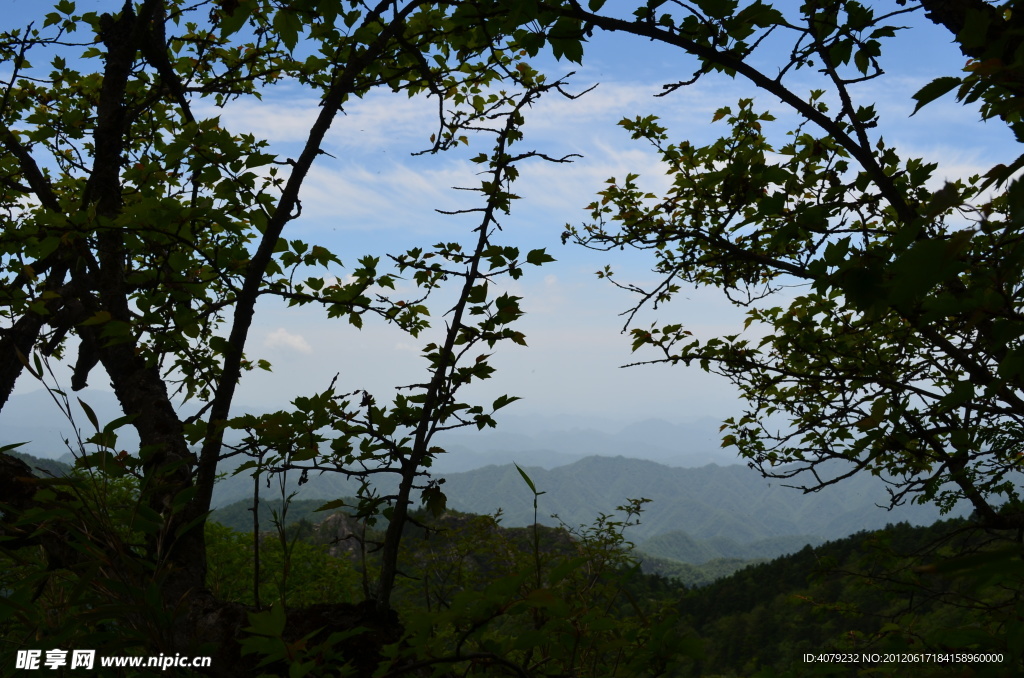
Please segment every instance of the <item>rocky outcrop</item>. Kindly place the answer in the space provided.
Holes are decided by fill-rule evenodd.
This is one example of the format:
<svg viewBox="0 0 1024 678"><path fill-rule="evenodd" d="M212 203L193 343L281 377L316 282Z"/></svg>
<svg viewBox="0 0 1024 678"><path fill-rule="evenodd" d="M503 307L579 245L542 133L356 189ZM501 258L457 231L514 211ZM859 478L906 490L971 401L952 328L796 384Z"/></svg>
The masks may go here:
<svg viewBox="0 0 1024 678"><path fill-rule="evenodd" d="M343 558L357 558L362 551L360 542L364 533L363 524L355 518L347 514L338 512L331 515L318 524L316 531L315 542L327 544L329 553L332 557Z"/></svg>

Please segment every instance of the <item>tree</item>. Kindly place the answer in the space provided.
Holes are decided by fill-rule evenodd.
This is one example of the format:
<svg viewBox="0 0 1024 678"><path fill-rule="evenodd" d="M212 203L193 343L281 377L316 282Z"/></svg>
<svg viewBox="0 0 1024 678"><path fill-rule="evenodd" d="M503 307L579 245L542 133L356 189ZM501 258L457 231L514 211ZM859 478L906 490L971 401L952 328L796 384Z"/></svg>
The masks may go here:
<svg viewBox="0 0 1024 678"><path fill-rule="evenodd" d="M1024 526L1019 494L1024 432L1024 337L1021 209L1024 193L1014 174L1024 163L1024 156L980 175L934 186L935 164L902 156L879 135L879 113L857 90L863 82L884 78L883 42L897 34L902 16L917 11L949 30L969 62L964 72L936 79L915 93L916 110L952 90L963 103L977 105L984 120L1000 120L1023 142L1020 96L1022 22L1015 2L1001 8L981 1L898 3L885 11L847 0L815 0L798 7L700 0L689 5L649 2L637 8L631 21L600 12L603 3L564 3L563 12L590 30L621 31L674 46L699 60L691 80L665 85L666 95L712 73L744 78L801 118L785 138L772 131L774 117L747 99L718 111L713 119L729 128L721 139L704 147L671 140L653 116L623 120L623 127L658 149L673 184L662 196L645 190L636 174L611 183L592 206L593 224L569 228L564 237L597 249L632 247L653 251L660 282L651 290L618 281L610 267L601 274L640 296L627 321L635 350L653 349L658 356L643 362L692 363L731 379L747 402L744 413L725 422L723 444L733 446L766 476L790 479L805 491L815 491L857 473L873 473L889 484L892 503L935 500L944 510L967 499L985 527L1016 530ZM746 311L746 332L700 341L678 323L637 327L632 320L640 307L664 304L685 284L718 287ZM821 89L797 91L794 73L819 72Z"/></svg>
<svg viewBox="0 0 1024 678"><path fill-rule="evenodd" d="M71 572L79 612L111 621L124 645L131 634L151 652L198 654L203 643L216 647L215 673L249 675L237 643L248 609L206 590L205 522L228 429L243 430L254 473L337 471L367 480L359 512L388 519L378 574L363 603L287 612L287 636L299 639L326 618L328 631L363 626L378 632L359 641L363 671L374 663L378 648L401 635L391 607L399 544L416 490L434 512L445 507L439 484L424 477L434 455L444 452L430 443L436 431L465 425L494 426L493 412L515 400L504 395L488 407L460 402L462 387L491 375L487 352L499 342L526 343L510 325L521 315L517 297L493 291L499 279L552 260L542 249L524 253L493 241L503 214L509 213L517 162L544 155L510 148L522 140L523 110L544 93L561 88L525 64L506 28L522 18L504 11L494 21L475 3L312 0L184 3L177 0L129 0L109 13L78 13L73 2L62 0L38 22L0 34L0 55L12 70L0 100L0 203L3 209L0 356L0 408L22 372L44 379L50 360L75 358L71 389L80 390L102 368L126 415L103 423L82 403L95 431L77 462L97 474L92 482L39 480L22 462L0 453L3 549L8 553L37 544L46 552L47 569L5 602L6 614L26 615L54 571ZM438 153L469 143L469 135L492 139L491 148L473 158L482 170L480 205L462 213L475 217L471 239L391 255L394 272L380 272L380 259L369 255L347 270L333 251L292 238L288 228L301 215L301 188L335 116L360 96L381 88L437 98L440 118L427 152ZM242 416L232 410L237 383L244 371L269 364L248 360L245 350L257 300L268 297L323 308L327 316L358 326L373 315L423 339L429 378L403 387L388 405L366 391L338 394L333 385L269 416ZM225 129L216 117L202 118L199 105L217 108L239 97L256 97L287 81L319 95L321 109L298 156L279 160L262 140ZM427 300L445 286L455 286L457 300L440 329L430 328ZM114 507L103 505L106 484L118 476L136 480L138 500ZM381 497L370 492L368 480L381 473L398 477L398 491ZM117 430L132 426L142 442L138 451L118 447ZM387 294L404 275L418 288L414 299ZM197 415L180 416L176 396L202 405ZM65 640L89 626L74 618L61 628ZM51 384L55 397L68 401L67 389Z"/></svg>

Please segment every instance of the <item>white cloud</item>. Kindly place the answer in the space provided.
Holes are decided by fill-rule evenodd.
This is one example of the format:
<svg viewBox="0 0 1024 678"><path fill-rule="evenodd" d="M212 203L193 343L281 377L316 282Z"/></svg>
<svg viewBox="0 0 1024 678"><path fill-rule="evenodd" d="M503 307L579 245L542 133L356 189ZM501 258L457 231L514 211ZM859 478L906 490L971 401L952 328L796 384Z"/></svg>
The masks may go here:
<svg viewBox="0 0 1024 678"><path fill-rule="evenodd" d="M283 328L278 328L268 334L264 341L264 346L268 348L281 348L290 349L305 354L311 354L314 350L302 335L292 333Z"/></svg>
<svg viewBox="0 0 1024 678"><path fill-rule="evenodd" d="M286 85L282 89L266 91L266 99L261 100L254 97L244 97L228 103L222 109L208 103L196 106L199 117L219 117L223 126L235 132L252 134L259 139L265 139L271 143L302 142L308 137L309 131L320 111L318 99L294 87L290 93Z"/></svg>
<svg viewBox="0 0 1024 678"><path fill-rule="evenodd" d="M481 198L476 193L452 190L453 186L472 186L480 184L475 176L476 166L461 160L427 164L390 162L386 160L374 164L353 162L336 163L329 161L314 165L303 187L303 222L298 228L309 228L322 234L327 231L391 233L390 240L394 231L448 238L468 231L465 222L439 214L435 210L453 211L478 206Z"/></svg>
<svg viewBox="0 0 1024 678"><path fill-rule="evenodd" d="M438 127L437 100L423 95L410 98L402 95L378 89L346 106L344 113L335 122L327 142L329 152L357 150L384 153L401 156L406 153L422 150L430 145L430 135L436 132Z"/></svg>
<svg viewBox="0 0 1024 678"><path fill-rule="evenodd" d="M566 166L536 160L524 162L513 191L522 196L494 240L527 250L543 246L558 260L539 269L527 266L522 280L496 280L491 295L507 292L521 297L526 316L514 326L526 334L529 349L505 343L494 350L495 378L473 386L473 397L484 401L506 392L524 396L523 409L553 412L572 410L629 417L730 413L736 405L736 390L724 380L692 368L658 366L621 370L621 364L658 357L646 351L630 353L631 339L620 334L625 318L619 315L638 299L593 277L593 271L612 263L620 280L648 287L656 284L650 252L597 253L559 244L563 224L588 222L587 206L610 178L636 172L642 188L661 195L671 182L656 150L615 124L624 117L657 115L674 143L686 139L702 146L729 132L726 123L710 124L715 110L755 96L754 110L772 110L779 119L766 128L777 148L789 140L784 134L802 121L789 109L743 80L711 76L659 99L663 83L687 77L693 64L679 59L675 50L658 52L630 40L621 45L630 52L605 50L605 66L592 58L566 88L576 93L601 80L600 87L573 102L551 93L529 110L519 151L535 149L554 157L574 152L586 156ZM484 134L450 153L409 157L426 146L437 127L437 100L393 94L382 89L350 102L332 126L324 148L332 155L318 158L304 186L302 219L288 226L288 235L331 247L346 264L346 270L332 272L348 282L357 257L457 240L469 245L477 216L451 218L433 212L480 206L480 195L449 188L478 184L480 167L467 159L489 147L493 139ZM261 319L265 346L289 351L289 369L273 373L256 371L245 376L251 396L272 399L323 387L338 372L340 391L366 387L383 399L392 395L394 386L423 380L422 344L442 335L458 281L429 300L434 325L415 341L369 314L361 332L340 321L325 321L320 307L278 309ZM912 94L936 75L916 68L923 60L890 60L900 71L854 88L857 102L875 103L882 120L876 132L903 155L918 155L941 163L935 182L983 170L1014 149L1000 124L978 125L977 111L944 97L912 116ZM283 88L260 102L247 102L223 112L226 126L270 139L276 152L293 155L319 109L317 100ZM698 340L741 331L744 314L711 288L682 291L674 301L657 310L643 309L633 326L682 321ZM819 83L820 74L803 71L786 77L790 88L800 96ZM754 342L765 330L754 325L747 333ZM398 294L411 293L409 280L403 280ZM382 256L380 272L390 265Z"/></svg>

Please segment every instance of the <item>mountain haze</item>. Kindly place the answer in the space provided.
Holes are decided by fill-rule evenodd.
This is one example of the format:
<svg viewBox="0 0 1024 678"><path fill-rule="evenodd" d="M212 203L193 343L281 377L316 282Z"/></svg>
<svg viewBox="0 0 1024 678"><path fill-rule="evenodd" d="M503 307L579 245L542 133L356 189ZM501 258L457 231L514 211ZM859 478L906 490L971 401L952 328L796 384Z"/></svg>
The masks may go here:
<svg viewBox="0 0 1024 678"><path fill-rule="evenodd" d="M550 516L556 513L567 525L590 524L598 513L610 513L628 498L647 498L652 500L631 537L636 541L671 532L683 532L698 539L728 538L738 543L752 543L769 538L803 535L832 539L899 521L920 525L930 524L940 517L937 509L930 506L905 506L889 511L879 507L889 505L884 483L874 476L856 476L816 493L806 494L776 482L768 482L756 472L742 465L720 466L713 464L699 468L672 468L649 461L619 457L589 457L572 464L552 469L532 468L526 469L538 490L546 493L539 498L539 522L557 524ZM513 465L487 467L464 473L447 475L444 488L453 509L476 513L491 513L501 508L507 525L525 525L533 522L532 495Z"/></svg>
<svg viewBox="0 0 1024 678"><path fill-rule="evenodd" d="M651 498L640 523L627 536L652 555L698 563L720 558L769 558L811 544L900 521L918 525L930 524L940 517L931 506L905 506L889 512L884 482L870 475L858 475L813 494L803 494L776 481L771 483L744 465L732 464L728 452L718 447L717 421L707 418L677 424L661 420L627 423L570 418L506 415L499 430L446 432L437 442L448 451L437 458L431 470L434 478L444 478L450 508L470 513L491 514L501 509L505 526L524 526L533 522L532 494L512 463L525 467L540 492L538 521L557 526L556 515L569 526L590 525L600 513L611 513L628 498ZM44 458L59 458L69 451L62 438L73 437L71 425L47 392L40 390L12 397L0 416L0 444L31 441L18 450ZM292 472L284 486L284 495L297 492L296 499L327 500L356 495L358 485L337 473L309 474L309 482L299 486L299 473ZM103 424L123 414L110 392L89 389L70 396L72 414L85 439L93 429L77 398L87 403ZM251 498L255 483L247 472L233 477L227 464L220 469L227 474L215 487L214 508ZM268 485L265 478L260 481L260 496L267 500L282 497L277 478ZM129 450L138 443L130 426L120 430L118 446ZM382 492L392 491L386 479L377 488Z"/></svg>
<svg viewBox="0 0 1024 678"><path fill-rule="evenodd" d="M658 419L635 422L611 422L581 417L529 416L509 414L501 416L499 428L480 431L470 428L440 433L434 443L448 450L435 460L433 470L442 473L463 472L495 464L517 463L521 466L555 467L570 464L589 456L622 456L647 459L674 467L696 467L712 463L727 464L736 461L731 452L721 449L718 431L719 422L711 418L693 419L674 423ZM70 451L65 439L75 443L75 426L85 440L94 430L78 400L85 402L96 414L101 425L124 415L112 392L95 389L68 394L73 425L48 392L39 389L13 396L0 413L0 444L27 442L19 450L43 458L60 458ZM126 450L138 446L138 439L131 426L118 429L118 445ZM263 410L242 405L234 411L234 415L246 412L259 413ZM229 431L228 441L239 439Z"/></svg>
<svg viewBox="0 0 1024 678"><path fill-rule="evenodd" d="M591 525L600 513L610 514L628 498L650 498L639 525L631 528L626 536L650 555L697 563L722 558L766 558L798 550L805 546L902 521L917 525L929 525L940 517L935 507L914 505L888 510L885 484L872 476L856 476L811 495L762 478L758 473L742 465L671 468L651 461L618 457L587 457L571 464L551 469L532 467L525 468L540 493L537 520L544 525ZM514 465L490 466L462 473L440 473L450 509L469 513L492 514L501 509L503 526L517 527L533 523L533 495ZM311 474L307 483L298 487L298 473L292 473L284 493L297 492L296 499L331 500L356 494L357 484L335 473ZM215 488L215 506L224 506L251 497L253 479L246 473L222 480ZM275 480L270 489L261 481L261 498L272 501L282 496ZM379 492L389 492L392 487L377 485Z"/></svg>

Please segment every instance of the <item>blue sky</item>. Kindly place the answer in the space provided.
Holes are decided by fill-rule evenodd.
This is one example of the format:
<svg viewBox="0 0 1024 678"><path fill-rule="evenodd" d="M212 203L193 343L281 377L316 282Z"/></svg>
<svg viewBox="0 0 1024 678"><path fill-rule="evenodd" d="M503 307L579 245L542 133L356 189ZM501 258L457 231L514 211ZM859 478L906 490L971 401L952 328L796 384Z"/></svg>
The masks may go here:
<svg viewBox="0 0 1024 678"><path fill-rule="evenodd" d="M667 184L656 156L615 124L623 116L658 114L674 138L707 144L726 128L709 124L716 109L754 95L758 107L775 112L778 139L798 120L744 81L714 75L664 98L654 98L663 84L688 78L695 62L677 51L634 38L598 35L587 47L583 66L541 58L538 68L554 77L575 70L570 89L581 91L599 82L597 89L576 101L548 98L528 113L524 145L552 154L577 153L585 156L570 166L526 163L515 191L523 197L505 220L504 242L525 250L545 246L558 262L529 270L509 290L523 297L525 316L520 325L529 347L501 346L494 357L495 377L469 394L486 403L504 392L524 399L508 410L517 414L590 415L611 423L658 417L676 421L705 416L728 417L740 408L730 384L695 368L653 366L619 369L644 355L631 354L619 314L631 305L631 296L594 277L594 271L610 263L624 280L649 283L651 259L642 253L594 253L559 242L565 224L586 221L585 207L607 179L635 171L654 190ZM475 167L468 159L484 148L477 145L441 156L409 156L427 145L434 128L434 103L381 91L351 104L332 129L325 148L333 157L322 156L306 184L302 217L285 236L328 245L349 265L365 254L380 256L442 241L469 240L470 219L437 215L433 210L466 206L470 196L449 187L473 185ZM325 388L336 372L342 390L367 389L387 400L395 386L422 381L425 365L418 352L423 343L373 321L359 332L312 309L288 309L269 303L260 306L248 349L249 357L270 359L276 371L245 376L238 402L263 407L281 406L281 400ZM957 73L965 62L944 30L918 16L896 18L892 23L913 26L882 46L886 75L853 90L881 112L880 133L906 156L919 156L941 164L936 181L968 175L1016 157L1015 144L1001 125L979 123L977 112L944 98L911 117L913 92L937 76ZM315 97L290 86L267 93L263 101L240 101L219 112L226 128L267 138L283 157L295 152L317 110ZM642 325L658 319L685 323L699 338L738 332L743 315L713 290L687 290L660 313L641 316ZM20 23L44 5L33 0L8 0L13 10L0 24ZM816 85L813 72L789 82L801 94ZM79 1L79 8L115 9L121 2ZM18 387L24 391L35 387L24 378ZM434 318L448 308L438 303ZM782 56L768 53L764 64Z"/></svg>

